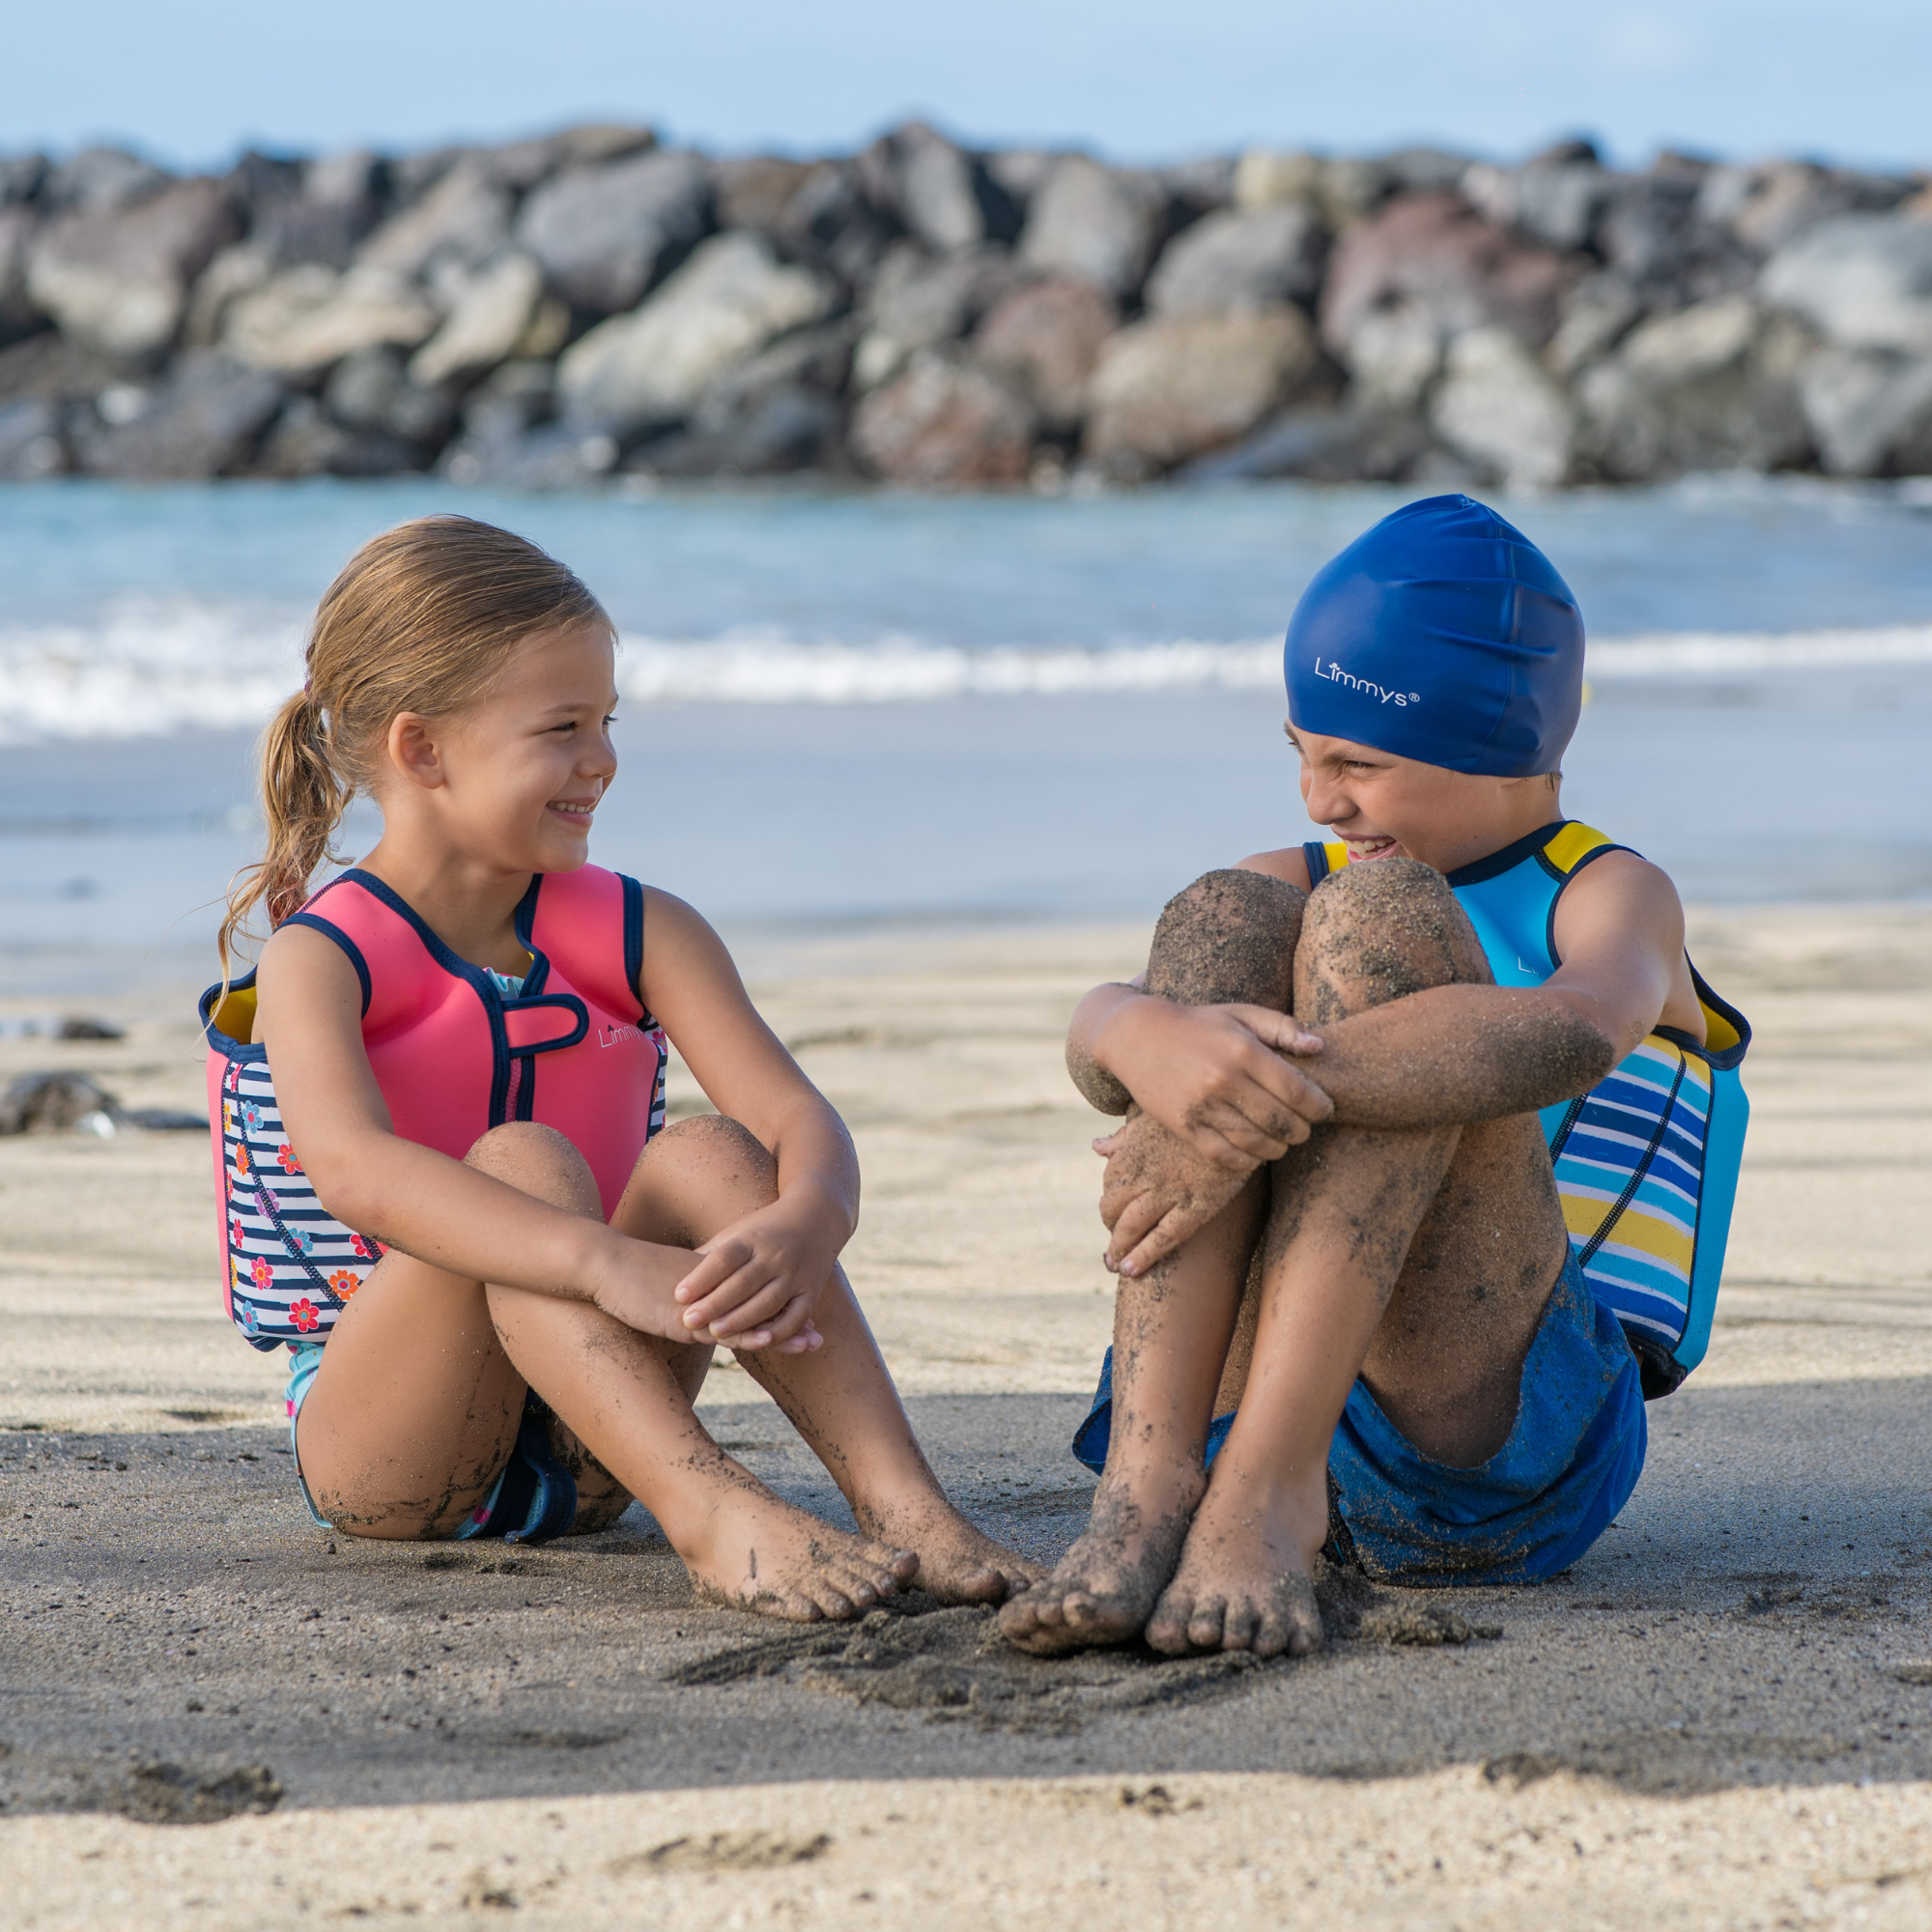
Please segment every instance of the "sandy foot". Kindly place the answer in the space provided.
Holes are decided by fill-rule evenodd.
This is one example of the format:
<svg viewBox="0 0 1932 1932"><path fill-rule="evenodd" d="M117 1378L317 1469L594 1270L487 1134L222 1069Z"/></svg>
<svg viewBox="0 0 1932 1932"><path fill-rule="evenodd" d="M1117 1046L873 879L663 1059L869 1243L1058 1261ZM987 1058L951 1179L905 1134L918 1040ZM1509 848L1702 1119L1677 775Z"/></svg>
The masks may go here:
<svg viewBox="0 0 1932 1932"><path fill-rule="evenodd" d="M908 1587L923 1590L945 1605L980 1604L1000 1605L1042 1582L1045 1573L1040 1567L984 1535L937 1494L904 1508L860 1511L860 1520L867 1533L881 1543L900 1546L917 1551L920 1565Z"/></svg>
<svg viewBox="0 0 1932 1932"><path fill-rule="evenodd" d="M1006 1605L1000 1616L1001 1633L1015 1646L1039 1655L1062 1655L1078 1649L1129 1642L1139 1634L1179 1560L1191 1513L1191 1498L1177 1495L1166 1508L1145 1506L1125 1486L1104 1478L1095 1495L1089 1529L1074 1543L1050 1577Z"/></svg>
<svg viewBox="0 0 1932 1932"><path fill-rule="evenodd" d="M920 1563L913 1551L851 1536L760 1491L729 1491L705 1524L701 1548L679 1548L700 1597L787 1621L852 1620L912 1583Z"/></svg>
<svg viewBox="0 0 1932 1932"><path fill-rule="evenodd" d="M1260 1506L1259 1485L1243 1484L1235 1470L1220 1467L1187 1535L1178 1567L1145 1628L1150 1646L1166 1653L1249 1650L1260 1657L1307 1655L1322 1647L1323 1632L1312 1578L1313 1560L1327 1526L1325 1487L1318 1515L1309 1498L1269 1497L1267 1506ZM1309 1521L1321 1523L1311 1540Z"/></svg>

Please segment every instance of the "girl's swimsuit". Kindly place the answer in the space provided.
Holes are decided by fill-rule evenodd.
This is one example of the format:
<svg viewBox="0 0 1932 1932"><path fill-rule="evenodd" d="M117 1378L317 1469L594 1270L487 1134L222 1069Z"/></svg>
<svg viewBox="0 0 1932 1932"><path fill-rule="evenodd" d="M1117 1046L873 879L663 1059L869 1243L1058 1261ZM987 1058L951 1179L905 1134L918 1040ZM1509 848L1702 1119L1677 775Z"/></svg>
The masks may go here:
<svg viewBox="0 0 1932 1932"><path fill-rule="evenodd" d="M515 914L516 933L532 960L521 982L457 958L403 900L375 876L355 868L328 883L287 922L316 928L343 950L361 981L363 1043L397 1133L460 1159L485 1131L513 1120L535 1121L563 1132L590 1165L608 1216L646 1142L664 1122L665 1037L637 995L642 950L642 889L636 881L588 866L575 872L535 876ZM210 1043L210 1105L229 1314L252 1347L292 1350L289 1410L292 1432L336 1317L383 1256L382 1243L338 1222L319 1202L284 1129L266 1050L253 1040L255 974L204 993L199 1009ZM532 1396L516 1455L462 1535L503 1534L535 1538L566 1527L576 1499L570 1478L550 1455L541 1404Z"/></svg>
<svg viewBox="0 0 1932 1932"><path fill-rule="evenodd" d="M1737 1071L1749 1042L1749 1025L1691 970L1708 1029L1706 1041L1660 1026L1592 1092L1542 1115L1572 1245L1522 1369L1517 1420L1503 1447L1485 1463L1465 1470L1436 1463L1406 1440L1357 1378L1330 1446L1331 1554L1354 1557L1373 1575L1406 1584L1509 1582L1555 1574L1582 1555L1634 1490L1646 1448L1645 1399L1667 1395L1704 1356L1743 1151L1747 1104ZM1540 985L1556 971L1555 906L1571 878L1617 845L1590 827L1568 821L1549 825L1485 860L1447 875L1501 985ZM1074 1439L1074 1455L1096 1472L1104 1466L1112 1408L1109 1350L1093 1410ZM1349 863L1345 844L1304 846L1313 885ZM1212 1422L1207 1451L1210 1463L1233 1426L1232 1413Z"/></svg>

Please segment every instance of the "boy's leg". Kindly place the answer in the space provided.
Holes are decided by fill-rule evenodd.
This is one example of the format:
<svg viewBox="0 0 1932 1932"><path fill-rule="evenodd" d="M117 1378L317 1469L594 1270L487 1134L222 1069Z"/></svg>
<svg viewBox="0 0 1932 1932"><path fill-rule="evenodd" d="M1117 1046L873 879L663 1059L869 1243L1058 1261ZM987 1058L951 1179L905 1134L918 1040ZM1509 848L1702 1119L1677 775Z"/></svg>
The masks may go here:
<svg viewBox="0 0 1932 1932"><path fill-rule="evenodd" d="M944 1601L998 1603L1037 1577L1037 1567L980 1534L948 1502L923 1453L859 1305L840 1267L815 1308L813 1319L825 1344L811 1353L746 1352L739 1364L773 1396L845 1494L865 1534L879 1545L917 1551L921 1564L910 1582ZM732 1218L777 1196L777 1166L768 1151L737 1122L702 1116L667 1131L681 1138L682 1158L676 1181L655 1184L648 1152L612 1224L644 1239L693 1247L725 1221L715 1219L700 1233L701 1205L710 1198L736 1203Z"/></svg>
<svg viewBox="0 0 1932 1932"><path fill-rule="evenodd" d="M1240 1406L1174 1577L1147 1628L1150 1642L1168 1651L1208 1648L1305 1651L1321 1641L1309 1577L1327 1526L1326 1462L1333 1432L1357 1372L1391 1421L1424 1455L1453 1467L1479 1464L1504 1443L1514 1423L1521 1367L1568 1249L1540 1122L1530 1114L1459 1127L1406 1132L1325 1125L1277 1165L1251 1360L1234 1394ZM1492 978L1473 930L1440 875L1408 861L1380 861L1341 874L1313 896L1296 962L1296 1011L1310 1027L1446 982L1486 983Z"/></svg>
<svg viewBox="0 0 1932 1932"><path fill-rule="evenodd" d="M1202 1456L1240 1297L1270 1198L1265 1169L1243 1179L1202 1159L1135 1111L1127 1128L1128 1159L1143 1158L1169 1179L1182 1174L1195 1197L1223 1203L1217 1216L1138 1279L1122 1278L1117 1297L1112 1374L1113 1411L1109 1452L1089 1526L1045 1582L1007 1607L1001 1626L1010 1640L1045 1654L1123 1640L1139 1633L1174 1570L1206 1484ZM1306 895L1257 872L1209 873L1171 901L1154 932L1146 981L1147 991L1189 1005L1242 1003L1288 1009Z"/></svg>

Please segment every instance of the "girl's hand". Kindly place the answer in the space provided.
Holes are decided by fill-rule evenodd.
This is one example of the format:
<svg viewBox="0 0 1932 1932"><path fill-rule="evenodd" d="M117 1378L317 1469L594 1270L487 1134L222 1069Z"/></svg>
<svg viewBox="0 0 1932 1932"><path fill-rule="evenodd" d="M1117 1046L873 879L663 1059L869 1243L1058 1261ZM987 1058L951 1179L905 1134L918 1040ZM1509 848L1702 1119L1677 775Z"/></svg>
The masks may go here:
<svg viewBox="0 0 1932 1932"><path fill-rule="evenodd" d="M1333 1112L1327 1094L1290 1058L1319 1055L1322 1042L1290 1015L1249 1005L1189 1007L1151 996L1125 1005L1109 1021L1104 1034L1105 1064L1144 1111L1200 1157L1239 1177L1281 1157Z"/></svg>
<svg viewBox="0 0 1932 1932"><path fill-rule="evenodd" d="M829 1216L781 1199L734 1222L696 1251L700 1258L672 1293L681 1306L682 1340L714 1342L739 1350L776 1347L783 1353L798 1353L822 1347L822 1338L810 1321L811 1311L831 1277L840 1243Z"/></svg>

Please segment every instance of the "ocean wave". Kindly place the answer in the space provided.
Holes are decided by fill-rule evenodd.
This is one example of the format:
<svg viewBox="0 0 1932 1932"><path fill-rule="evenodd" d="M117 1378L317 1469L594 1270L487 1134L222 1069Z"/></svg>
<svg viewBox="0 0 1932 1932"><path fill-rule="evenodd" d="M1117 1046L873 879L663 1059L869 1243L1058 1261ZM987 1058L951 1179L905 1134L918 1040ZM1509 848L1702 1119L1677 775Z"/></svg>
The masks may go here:
<svg viewBox="0 0 1932 1932"><path fill-rule="evenodd" d="M761 630L686 640L627 634L619 661L619 689L633 702L800 705L1275 688L1282 675L1278 639L1179 639L1101 646L1060 644L956 646L897 635L852 642L817 641ZM299 680L299 621L285 611L226 605L127 603L92 622L0 631L0 743L156 735L187 729L259 727ZM1591 640L1586 668L1592 679L1701 678L1932 664L1932 624L1772 633L1662 633Z"/></svg>

